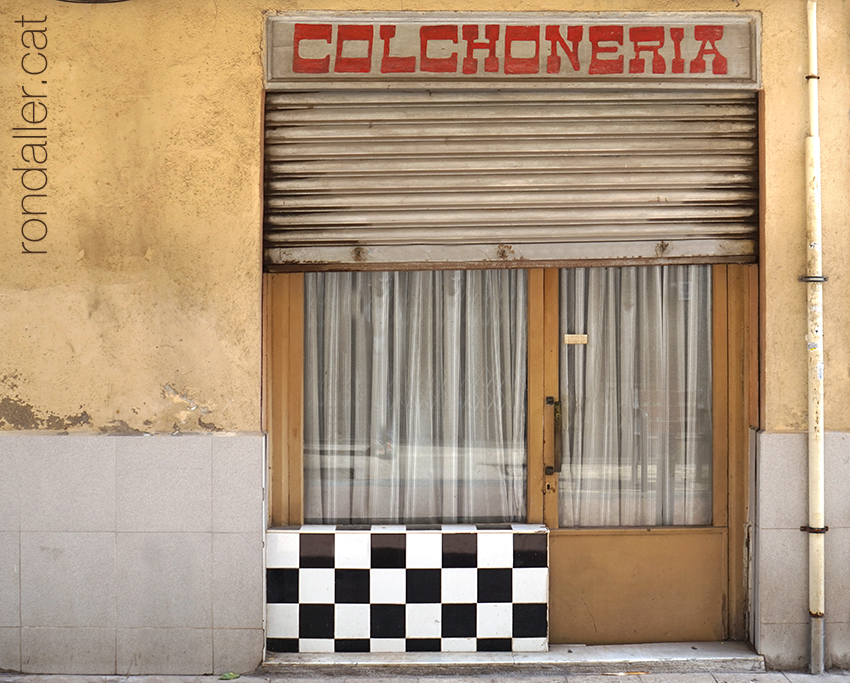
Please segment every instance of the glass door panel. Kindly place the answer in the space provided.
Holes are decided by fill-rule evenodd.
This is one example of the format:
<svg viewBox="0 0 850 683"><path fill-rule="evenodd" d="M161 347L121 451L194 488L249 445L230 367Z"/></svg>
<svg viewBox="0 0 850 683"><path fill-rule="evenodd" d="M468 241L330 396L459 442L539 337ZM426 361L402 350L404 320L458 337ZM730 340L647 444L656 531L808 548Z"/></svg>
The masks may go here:
<svg viewBox="0 0 850 683"><path fill-rule="evenodd" d="M712 334L711 267L691 265L562 269L559 276L560 336L559 385L562 408L560 433L559 522L560 527L613 527L705 525L712 524Z"/></svg>

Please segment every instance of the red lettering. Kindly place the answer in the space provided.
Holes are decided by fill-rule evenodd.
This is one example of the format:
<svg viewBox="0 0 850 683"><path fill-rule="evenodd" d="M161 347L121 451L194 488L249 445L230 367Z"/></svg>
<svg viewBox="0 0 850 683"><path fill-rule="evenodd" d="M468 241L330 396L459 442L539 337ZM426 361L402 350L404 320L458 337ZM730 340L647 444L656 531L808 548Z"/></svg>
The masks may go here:
<svg viewBox="0 0 850 683"><path fill-rule="evenodd" d="M560 45L568 59L574 71L578 72L580 69L580 64L578 54L578 45L582 39L583 33L583 27L579 26L569 26L567 29L567 39L573 46L569 47L560 32L560 28L555 25L550 25L545 27L545 39L550 42L550 54L547 59L547 73L553 74L561 71L561 58L557 53L557 46Z"/></svg>
<svg viewBox="0 0 850 683"><path fill-rule="evenodd" d="M467 51L466 56L463 60L462 70L464 74L475 74L478 70L478 60L473 57L473 50L478 49L487 49L489 53L484 62L484 72L497 72L499 68L499 61L496 55L496 44L499 37L500 29L499 25L485 25L485 31L486 41L477 42L479 30L477 25L463 25L462 30L463 39L467 44Z"/></svg>
<svg viewBox="0 0 850 683"><path fill-rule="evenodd" d="M428 57L428 42L433 41L449 41L458 44L458 27L449 25L439 25L437 26L424 26L420 28L420 66L422 72L445 73L457 72L458 57L456 52L449 57L441 58L434 58Z"/></svg>
<svg viewBox="0 0 850 683"><path fill-rule="evenodd" d="M505 32L505 49L504 68L506 74L537 74L540 69L540 26L507 26ZM533 57L524 58L512 57L512 46L514 42L533 42L535 52Z"/></svg>
<svg viewBox="0 0 850 683"><path fill-rule="evenodd" d="M589 74L622 74L624 69L624 59L622 55L614 59L603 59L598 56L605 53L616 53L620 50L616 45L603 46L599 43L606 42L614 42L621 46L623 45L623 26L592 26L589 30L589 36L591 44L591 58L589 69Z"/></svg>
<svg viewBox="0 0 850 683"><path fill-rule="evenodd" d="M684 73L684 59L682 58L681 45L684 35L684 28L671 28L670 31L671 39L674 45L674 58L672 61L672 73Z"/></svg>
<svg viewBox="0 0 850 683"><path fill-rule="evenodd" d="M374 31L374 27L370 25L339 25L337 31L337 45L334 71L338 73L367 73L371 72ZM345 41L367 42L367 57L342 57Z"/></svg>
<svg viewBox="0 0 850 683"><path fill-rule="evenodd" d="M659 52L665 41L664 26L657 27L634 27L629 29L629 37L634 47L635 57L629 61L629 73L645 73L645 60L639 57L642 52L652 52L652 74L662 74L666 72L666 62Z"/></svg>
<svg viewBox="0 0 850 683"><path fill-rule="evenodd" d="M415 56L402 57L390 56L390 41L396 34L396 26L392 25L381 25L379 29L380 38L384 43L383 55L381 65L381 73L411 73L415 72L415 64L416 60Z"/></svg>
<svg viewBox="0 0 850 683"><path fill-rule="evenodd" d="M586 32L583 25L432 24L419 26L420 51L418 57L407 45L407 38L398 38L399 24L294 23L292 31L292 72L296 74L316 74L341 73L366 74L379 69L381 74L458 73L469 75L501 72L507 75L517 75L586 73L590 76L628 74L701 74L709 72L719 76L728 74L728 60L719 47L725 31L724 25L697 25L693 27L693 38L698 49L693 53L690 41L684 44L687 27L660 26L591 25ZM544 39L548 44L545 68L541 63L541 43ZM584 37L589 37L589 60L581 50ZM623 39L629 39L633 52L629 56L627 73L625 56L629 49ZM382 42L379 55L374 54L374 41L378 36ZM39 106L26 104L27 112ZM504 40L504 53L499 43Z"/></svg>
<svg viewBox="0 0 850 683"><path fill-rule="evenodd" d="M690 62L690 73L704 73L706 68L705 55L713 55L712 64L712 74L727 74L727 59L719 51L715 43L722 39L724 30L723 26L695 26L694 31L694 36L697 41L701 41L701 45L695 59ZM709 43L711 48L706 48Z"/></svg>
<svg viewBox="0 0 850 683"><path fill-rule="evenodd" d="M305 73L316 74L329 72L330 56L318 59L302 58L299 53L299 47L302 40L320 40L330 44L332 40L332 26L328 24L295 24L294 29L292 69L294 73Z"/></svg>

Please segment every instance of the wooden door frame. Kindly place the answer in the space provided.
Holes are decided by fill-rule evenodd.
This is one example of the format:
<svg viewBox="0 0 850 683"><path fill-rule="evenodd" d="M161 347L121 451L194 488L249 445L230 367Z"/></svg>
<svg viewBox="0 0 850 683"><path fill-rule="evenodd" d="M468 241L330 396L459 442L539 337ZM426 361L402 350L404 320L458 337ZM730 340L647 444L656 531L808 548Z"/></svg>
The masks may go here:
<svg viewBox="0 0 850 683"><path fill-rule="evenodd" d="M269 484L268 524L272 527L303 525L303 428L304 328L304 273L283 273L264 275L264 303L266 334L264 339L266 364L265 418L269 436L268 478Z"/></svg>
<svg viewBox="0 0 850 683"><path fill-rule="evenodd" d="M727 429L728 469L727 476L728 526L729 628L728 639L743 640L747 638L747 614L750 609L749 601L750 485L750 430L759 427L759 270L757 265L730 265L725 267L728 299L727 370Z"/></svg>

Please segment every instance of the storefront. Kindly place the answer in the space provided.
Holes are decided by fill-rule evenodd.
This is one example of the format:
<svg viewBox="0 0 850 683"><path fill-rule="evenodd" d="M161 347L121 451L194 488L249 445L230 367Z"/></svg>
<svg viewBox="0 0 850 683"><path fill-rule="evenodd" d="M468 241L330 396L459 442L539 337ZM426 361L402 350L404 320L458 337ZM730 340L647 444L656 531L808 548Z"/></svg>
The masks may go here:
<svg viewBox="0 0 850 683"><path fill-rule="evenodd" d="M298 554L298 533L280 530L289 561L270 554L268 582L276 596L269 604L268 648L287 651L546 650L547 642L620 643L742 638L744 631L743 521L746 515L746 435L751 424L749 354L758 340L746 330L755 286L758 231L758 15L745 14L315 15L271 17L266 105L265 245L271 344L272 525L306 524L300 542L348 548L351 538L408 547L416 559L391 565L351 564L346 550L328 551L323 565ZM548 540L548 560L526 577L511 559L488 556L492 544L521 544L533 532ZM458 566L447 549L462 538L472 554ZM293 583L328 581L325 594Z"/></svg>

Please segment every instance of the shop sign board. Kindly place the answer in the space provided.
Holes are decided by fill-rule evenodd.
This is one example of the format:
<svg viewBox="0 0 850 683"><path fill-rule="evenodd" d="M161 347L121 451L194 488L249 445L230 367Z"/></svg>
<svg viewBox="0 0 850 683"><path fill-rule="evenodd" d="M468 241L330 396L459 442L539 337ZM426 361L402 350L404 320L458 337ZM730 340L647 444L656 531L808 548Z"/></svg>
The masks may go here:
<svg viewBox="0 0 850 683"><path fill-rule="evenodd" d="M751 13L695 13L541 14L535 13L467 14L463 13L347 14L312 13L301 15L278 15L268 18L267 80L271 87L306 81L333 81L363 84L370 81L443 81L455 84L489 83L495 80L532 82L627 83L703 83L759 87L759 16Z"/></svg>

